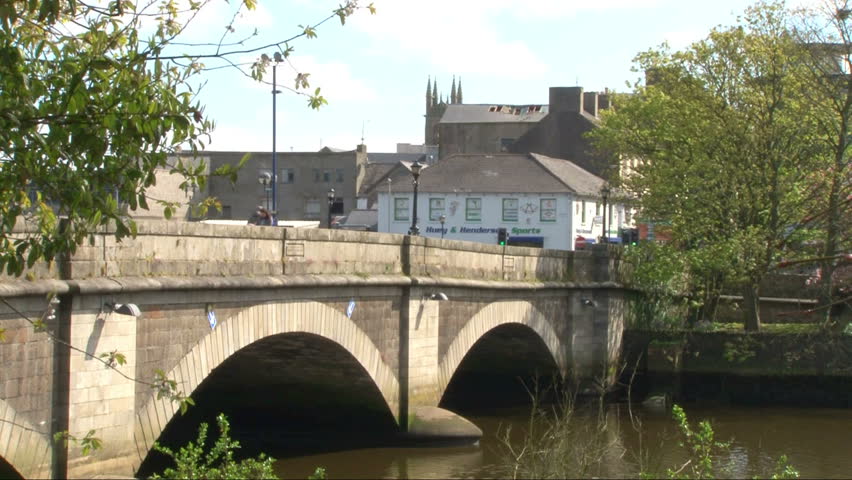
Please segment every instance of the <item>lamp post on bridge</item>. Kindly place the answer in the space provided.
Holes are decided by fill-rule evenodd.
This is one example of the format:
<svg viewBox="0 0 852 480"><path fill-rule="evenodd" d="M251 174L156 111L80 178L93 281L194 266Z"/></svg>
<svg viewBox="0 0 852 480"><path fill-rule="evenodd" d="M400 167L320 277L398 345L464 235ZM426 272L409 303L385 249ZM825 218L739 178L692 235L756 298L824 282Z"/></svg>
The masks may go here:
<svg viewBox="0 0 852 480"><path fill-rule="evenodd" d="M335 191L332 187L327 193L328 206L327 221L327 228L332 229L332 208L334 203L335 195Z"/></svg>
<svg viewBox="0 0 852 480"><path fill-rule="evenodd" d="M419 176L423 167L418 158L410 167L413 178L413 206L412 223L410 228L408 234L412 236L419 236L419 228L417 224L417 212L418 194ZM425 155L420 158L424 160Z"/></svg>
<svg viewBox="0 0 852 480"><path fill-rule="evenodd" d="M604 183L600 190L603 201L603 228L602 243L609 243L607 227L607 219L608 215L607 206L607 201L611 191L608 183Z"/></svg>

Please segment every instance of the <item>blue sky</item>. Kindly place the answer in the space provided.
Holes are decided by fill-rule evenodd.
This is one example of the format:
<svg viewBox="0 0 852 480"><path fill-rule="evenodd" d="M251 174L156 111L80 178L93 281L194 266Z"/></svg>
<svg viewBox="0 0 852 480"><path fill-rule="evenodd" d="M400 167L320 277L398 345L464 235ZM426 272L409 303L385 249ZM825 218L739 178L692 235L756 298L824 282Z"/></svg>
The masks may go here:
<svg viewBox="0 0 852 480"><path fill-rule="evenodd" d="M547 103L549 86L581 86L587 91L629 91L626 82L636 80L640 74L631 71L633 56L665 41L677 49L705 36L714 25L731 25L752 1L731 0L373 0L378 14L360 11L343 26L336 19L320 27L317 38L296 40L291 63L300 71L310 72L311 88L320 87L329 104L316 111L309 109L305 98L285 91L277 97L277 151L314 151L324 146L352 149L360 142L362 127L369 152L395 151L396 142L422 144L425 87L428 75L438 80L439 90L448 95L453 75L462 79L465 103ZM272 87L257 83L231 68L204 73L199 99L217 126L208 150L272 151ZM232 39L245 37L256 29L259 34L248 43L258 45L286 38L300 31L299 24L315 23L333 9L338 2L322 0L259 0L258 9L238 19ZM187 35L193 40L217 41L233 12L233 5L216 0L197 17ZM285 65L278 67L278 84L293 85L294 69ZM252 61L255 55L236 57L238 61Z"/></svg>

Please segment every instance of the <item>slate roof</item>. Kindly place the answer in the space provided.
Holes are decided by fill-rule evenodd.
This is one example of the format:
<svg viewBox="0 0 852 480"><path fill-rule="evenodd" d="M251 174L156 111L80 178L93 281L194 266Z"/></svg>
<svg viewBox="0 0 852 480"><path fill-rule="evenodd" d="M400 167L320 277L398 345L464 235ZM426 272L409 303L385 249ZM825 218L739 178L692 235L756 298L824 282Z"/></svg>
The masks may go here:
<svg viewBox="0 0 852 480"><path fill-rule="evenodd" d="M365 165L365 174L361 182L359 190L357 193L358 196L366 195L369 191L373 189L378 182L384 179L384 178L392 169L398 165L398 161L397 163L369 163Z"/></svg>
<svg viewBox="0 0 852 480"><path fill-rule="evenodd" d="M341 225L342 228L355 229L362 227L371 230L375 230L378 223L378 214L377 210L364 210L355 209L350 211L344 222Z"/></svg>
<svg viewBox="0 0 852 480"><path fill-rule="evenodd" d="M367 156L369 162L373 163L394 164L398 163L400 161L410 161L412 162L420 158L424 154L420 153L368 153Z"/></svg>
<svg viewBox="0 0 852 480"><path fill-rule="evenodd" d="M541 154L531 153L530 155L534 158L562 182L572 191L580 195L589 196L598 196L601 188L604 183L603 179L585 170L569 160L552 158Z"/></svg>
<svg viewBox="0 0 852 480"><path fill-rule="evenodd" d="M593 175L567 160L552 158L536 154L457 154L440 161L430 167L423 169L420 177L419 192L446 193L573 193L585 196L597 196L604 179ZM394 182L394 191L410 192L413 188L411 182Z"/></svg>
<svg viewBox="0 0 852 480"><path fill-rule="evenodd" d="M538 122L546 116L549 110L548 105L506 105L484 104L451 104L446 106L446 110L440 119L440 123L513 123Z"/></svg>

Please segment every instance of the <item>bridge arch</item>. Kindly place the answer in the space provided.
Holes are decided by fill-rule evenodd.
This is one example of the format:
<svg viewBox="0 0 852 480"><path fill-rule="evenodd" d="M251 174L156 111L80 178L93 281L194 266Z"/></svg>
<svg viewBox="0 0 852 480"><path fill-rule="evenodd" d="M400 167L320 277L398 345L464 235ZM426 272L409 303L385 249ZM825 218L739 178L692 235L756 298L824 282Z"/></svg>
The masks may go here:
<svg viewBox="0 0 852 480"><path fill-rule="evenodd" d="M557 334L545 316L528 301L501 301L491 303L483 308L472 317L459 332L439 362L438 371L438 385L440 394L443 395L462 361L476 343L490 331L503 325L514 324L524 325L536 333L544 343L563 377L566 375L568 363L567 355Z"/></svg>
<svg viewBox="0 0 852 480"><path fill-rule="evenodd" d="M25 419L10 405L0 398L0 456L24 478L46 478L50 476L51 444L49 440L49 434L41 432Z"/></svg>
<svg viewBox="0 0 852 480"><path fill-rule="evenodd" d="M166 376L179 382L179 390L190 395L213 370L239 350L259 340L275 335L286 333L304 333L313 334L335 342L352 355L370 376L377 387L394 417L398 416L399 383L392 369L385 364L379 350L368 336L353 322L340 311L320 302L299 302L269 303L251 306L242 310L237 314L220 322L215 329L196 344ZM140 462L145 458L153 445L177 411L179 405L167 399L158 399L153 392L137 413L134 438Z"/></svg>

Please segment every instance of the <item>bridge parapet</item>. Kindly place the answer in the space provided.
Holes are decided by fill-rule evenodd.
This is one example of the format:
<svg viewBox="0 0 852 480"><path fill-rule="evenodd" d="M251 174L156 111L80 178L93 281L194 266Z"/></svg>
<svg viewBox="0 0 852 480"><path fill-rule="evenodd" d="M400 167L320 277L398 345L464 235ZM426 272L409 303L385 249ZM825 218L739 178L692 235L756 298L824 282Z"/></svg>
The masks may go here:
<svg viewBox="0 0 852 480"><path fill-rule="evenodd" d="M292 229L251 226L228 226L181 222L146 221L137 221L137 236L116 241L113 231L108 230L93 236L92 242L81 245L69 259L67 272L60 273L54 264L42 262L29 269L25 277L29 280L81 280L93 278L160 277L207 277L309 275L399 275L524 282L576 282L580 283L618 281L620 277L618 262L607 248L571 252L495 245L392 234L321 229ZM13 280L6 276L0 276L1 281Z"/></svg>

